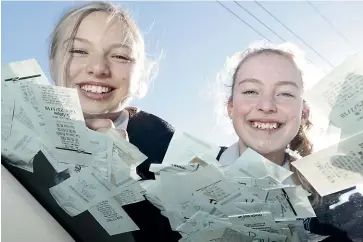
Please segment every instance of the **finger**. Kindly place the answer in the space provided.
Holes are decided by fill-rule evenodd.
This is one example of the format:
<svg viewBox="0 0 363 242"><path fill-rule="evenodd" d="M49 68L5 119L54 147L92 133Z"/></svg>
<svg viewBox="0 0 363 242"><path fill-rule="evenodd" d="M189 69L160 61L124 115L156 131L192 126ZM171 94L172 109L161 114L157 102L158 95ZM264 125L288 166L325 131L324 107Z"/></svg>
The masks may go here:
<svg viewBox="0 0 363 242"><path fill-rule="evenodd" d="M94 131L105 133L106 133L111 129L108 128L100 128Z"/></svg>
<svg viewBox="0 0 363 242"><path fill-rule="evenodd" d="M110 119L86 119L85 122L87 127L93 130L105 129L109 130L107 129L115 128L114 124L113 123Z"/></svg>

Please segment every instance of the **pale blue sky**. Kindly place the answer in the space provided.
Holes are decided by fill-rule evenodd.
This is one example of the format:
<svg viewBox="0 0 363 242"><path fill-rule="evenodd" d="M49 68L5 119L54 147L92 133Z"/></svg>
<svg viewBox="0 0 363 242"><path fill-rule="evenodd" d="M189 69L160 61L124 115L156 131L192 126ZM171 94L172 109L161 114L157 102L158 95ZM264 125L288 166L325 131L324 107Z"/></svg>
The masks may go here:
<svg viewBox="0 0 363 242"><path fill-rule="evenodd" d="M214 1L202 2L179 2L166 1L162 2L133 2L121 3L129 9L144 33L148 53L156 58L162 51L166 54L161 61L158 75L146 97L132 103L146 110L160 116L180 128L215 143L225 145L233 141L233 136L227 134L231 124L225 123L216 127L217 118L213 113L214 108L208 87L214 83L226 57L237 51L242 51L251 41L260 40L261 37ZM30 2L2 2L2 64L9 62L35 58L49 77L47 53L49 36L54 25L65 8L69 7L75 2ZM354 52L349 46L317 13L306 1L273 2L269 1L260 3L333 64L337 65ZM362 48L363 34L361 25L363 21L363 2L317 2L312 2L344 35L356 49ZM307 53L308 57L326 73L332 69L326 63L253 2L249 1L240 3L286 40L297 43ZM281 42L276 36L241 9L233 2L222 2L228 7L262 33L273 41Z"/></svg>

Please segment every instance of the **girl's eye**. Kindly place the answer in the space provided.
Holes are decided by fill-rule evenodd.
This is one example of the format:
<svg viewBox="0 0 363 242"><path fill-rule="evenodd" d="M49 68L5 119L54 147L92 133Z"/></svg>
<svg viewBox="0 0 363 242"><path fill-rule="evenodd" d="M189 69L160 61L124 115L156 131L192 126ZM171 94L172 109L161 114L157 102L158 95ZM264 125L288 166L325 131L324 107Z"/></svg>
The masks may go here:
<svg viewBox="0 0 363 242"><path fill-rule="evenodd" d="M244 91L241 93L247 95L258 94L256 91L252 90L247 90L245 91Z"/></svg>
<svg viewBox="0 0 363 242"><path fill-rule="evenodd" d="M281 93L278 95L289 97L296 97L290 93L284 92L282 93Z"/></svg>
<svg viewBox="0 0 363 242"><path fill-rule="evenodd" d="M133 59L130 58L122 55L113 55L112 57L120 61L127 62L133 62Z"/></svg>
<svg viewBox="0 0 363 242"><path fill-rule="evenodd" d="M73 54L77 54L81 55L88 54L87 52L82 50L76 49L71 49L69 52Z"/></svg>

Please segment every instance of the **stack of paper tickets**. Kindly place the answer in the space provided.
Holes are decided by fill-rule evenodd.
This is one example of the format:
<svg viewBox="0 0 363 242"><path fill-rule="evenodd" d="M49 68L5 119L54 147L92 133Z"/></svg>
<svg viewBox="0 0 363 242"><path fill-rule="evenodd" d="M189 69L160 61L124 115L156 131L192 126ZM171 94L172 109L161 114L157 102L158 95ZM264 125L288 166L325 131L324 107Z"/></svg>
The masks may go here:
<svg viewBox="0 0 363 242"><path fill-rule="evenodd" d="M126 140L120 139L111 131L107 133L102 133L90 130L86 127L81 107L76 89L60 87L50 85L41 69L34 59L2 65L2 97L1 101L2 109L2 156L6 157L9 164L33 173L33 159L41 151L56 171L61 172L68 169L70 177L49 189L56 202L72 217L88 210L110 235L126 232L139 229L122 208L125 205L145 200L141 186L138 182L139 178L136 173L136 167L148 158L133 145Z"/></svg>
<svg viewBox="0 0 363 242"><path fill-rule="evenodd" d="M281 183L293 173L267 160L251 149L246 150L231 166L220 166L217 161L212 155L215 151L213 147L184 133L182 134L177 133L171 142L163 164L152 164L149 170L155 173L157 180L144 182L143 186L146 190L146 198L160 209L162 214L168 218L172 229L179 232L183 237L182 241L255 241L276 241L280 242L291 241L302 235L297 232L304 230L300 219L311 217L316 217L308 199L309 194L300 186L291 186ZM181 147L187 147L186 151Z"/></svg>

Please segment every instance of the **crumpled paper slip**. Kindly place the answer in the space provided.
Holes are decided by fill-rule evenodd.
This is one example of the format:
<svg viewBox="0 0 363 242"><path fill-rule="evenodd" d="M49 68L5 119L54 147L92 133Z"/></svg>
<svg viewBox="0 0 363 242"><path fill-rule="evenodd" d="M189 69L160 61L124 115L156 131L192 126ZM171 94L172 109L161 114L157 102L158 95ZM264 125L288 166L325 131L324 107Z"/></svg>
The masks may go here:
<svg viewBox="0 0 363 242"><path fill-rule="evenodd" d="M270 177L277 181L277 182L281 183L294 173L290 171L281 166L278 165L270 161L252 149L248 148L242 154L236 161L229 166L230 170L235 172L235 177L247 175L247 177L261 178ZM243 174L239 174L240 171Z"/></svg>
<svg viewBox="0 0 363 242"><path fill-rule="evenodd" d="M208 163L208 159L214 161L220 149L220 147L212 145L193 136L187 133L177 130L176 130L171 140L167 151L165 155L162 164L170 164L187 165L196 157L205 156L210 158L204 160L205 163ZM181 146L184 149L180 149Z"/></svg>

